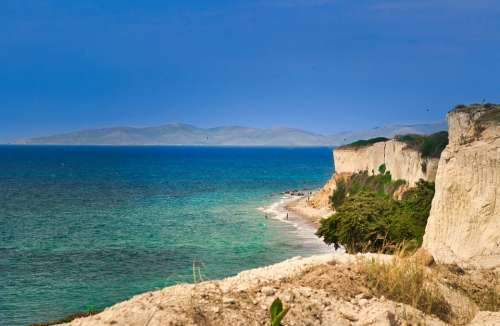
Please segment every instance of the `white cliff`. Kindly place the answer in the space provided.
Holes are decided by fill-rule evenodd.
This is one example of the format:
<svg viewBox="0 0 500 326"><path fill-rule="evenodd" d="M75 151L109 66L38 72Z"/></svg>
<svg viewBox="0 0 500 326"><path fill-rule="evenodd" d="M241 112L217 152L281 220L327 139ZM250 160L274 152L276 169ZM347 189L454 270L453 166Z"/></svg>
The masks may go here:
<svg viewBox="0 0 500 326"><path fill-rule="evenodd" d="M322 189L316 192L309 202L309 205L317 209L323 209L330 206L329 199L336 187L337 181L341 179L345 180L351 175L355 173L366 171L371 175L379 174L379 167L385 163L386 171L390 171L393 180L403 179L408 183L405 188L414 186L421 179L428 181L434 182L436 176L439 158L431 157L424 157L420 151L399 140L393 139L391 140L377 142L373 144L361 146L357 146L347 145L336 148L333 152L335 167L335 173Z"/></svg>
<svg viewBox="0 0 500 326"><path fill-rule="evenodd" d="M355 173L365 171L372 175L379 173L378 168L385 163L386 170L391 172L392 178L396 180L401 179L407 181L410 186L414 186L421 178L427 181L434 181L436 174L439 158L423 157L420 151L409 146L404 142L393 139L384 142L380 142L367 146L358 147L348 146L340 147L334 151L335 169L336 173Z"/></svg>
<svg viewBox="0 0 500 326"><path fill-rule="evenodd" d="M441 155L436 180L436 191L426 229L423 246L441 263L455 263L463 267L480 267L484 268L500 266L500 105L475 105L468 107L461 107L450 111L448 115L449 133L449 144Z"/></svg>

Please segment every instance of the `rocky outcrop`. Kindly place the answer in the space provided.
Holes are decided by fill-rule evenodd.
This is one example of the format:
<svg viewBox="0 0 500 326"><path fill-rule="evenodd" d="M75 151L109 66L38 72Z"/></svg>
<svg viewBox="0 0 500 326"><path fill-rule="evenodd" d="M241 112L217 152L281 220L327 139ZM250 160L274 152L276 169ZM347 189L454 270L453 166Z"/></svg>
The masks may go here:
<svg viewBox="0 0 500 326"><path fill-rule="evenodd" d="M500 105L473 105L468 107L459 107L448 113L449 135L449 144L441 155L436 180L436 191L426 229L423 246L441 263L455 263L463 267L479 267L484 268L500 266Z"/></svg>
<svg viewBox="0 0 500 326"><path fill-rule="evenodd" d="M133 326L192 325L269 325L269 307L276 298L280 298L289 311L283 321L283 325L293 326L306 325L374 325L465 325L474 318L473 325L498 325L500 314L483 311L470 296L478 292L480 297L498 278L498 272L463 271L459 274L442 267L419 265L426 262L419 257L401 258L386 255L372 254L351 255L335 253L313 256L306 258L296 257L275 265L244 271L233 277L193 284L181 284L142 294L108 308L96 315L73 320L65 325L82 326L128 325ZM425 277L422 285L435 290L433 298L440 308L431 315L402 302L397 301L399 297L386 292L380 293L371 286L366 272L377 267L384 271L417 270ZM409 272L407 277L414 281L413 272ZM400 282L395 288L405 288Z"/></svg>
<svg viewBox="0 0 500 326"><path fill-rule="evenodd" d="M327 181L327 183L312 196L309 202L309 205L317 209L326 208L330 207L330 197L337 186L337 182L341 180L347 180L353 173L341 173L335 172L331 179Z"/></svg>
<svg viewBox="0 0 500 326"><path fill-rule="evenodd" d="M129 300L115 305L94 316L74 320L67 325L83 326L128 325L132 326L189 325L269 325L269 307L275 298L280 298L285 306L290 308L282 324L291 325L402 325L406 322L415 325L447 325L434 316L428 315L410 306L372 295L363 286L355 264L362 256L357 256L328 254L306 258L297 257L275 265L243 272L232 278L195 284L182 284L136 296ZM367 254L363 256L369 260L387 261L390 257Z"/></svg>
<svg viewBox="0 0 500 326"><path fill-rule="evenodd" d="M333 154L335 165L335 173L329 181L319 190L314 194L308 204L315 209L323 209L330 206L330 197L335 189L339 180L345 180L355 173L366 171L371 175L379 174L379 167L385 164L385 169L391 172L393 180L401 179L409 183L401 190L406 190L410 187L414 186L420 179L427 181L434 181L436 176L439 159L434 157L424 157L420 151L411 147L404 142L393 139L392 140L382 141L363 146L356 146L348 145L339 147L334 150Z"/></svg>
<svg viewBox="0 0 500 326"><path fill-rule="evenodd" d="M380 165L385 164L386 170L391 172L392 178L396 180L401 179L407 181L411 187L421 179L428 181L434 181L436 175L439 159L423 157L420 151L409 146L404 142L393 139L383 142L379 142L366 146L345 146L337 148L334 152L335 169L336 173L354 173L366 171L370 174L378 174Z"/></svg>

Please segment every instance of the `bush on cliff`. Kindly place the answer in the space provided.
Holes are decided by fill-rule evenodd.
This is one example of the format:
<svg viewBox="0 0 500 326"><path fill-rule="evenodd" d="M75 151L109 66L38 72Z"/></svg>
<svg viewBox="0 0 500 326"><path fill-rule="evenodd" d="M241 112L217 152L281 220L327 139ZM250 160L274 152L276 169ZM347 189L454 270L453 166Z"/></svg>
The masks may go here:
<svg viewBox="0 0 500 326"><path fill-rule="evenodd" d="M344 246L349 253L364 252L381 252L391 253L400 243L405 242L408 246L416 248L421 245L426 224L434 194L434 183L420 181L415 188L408 190L400 201L393 200L390 196L384 195L369 188L363 188L344 198L343 203L337 207L336 214L322 220L316 235L322 238L326 243L335 247Z"/></svg>
<svg viewBox="0 0 500 326"><path fill-rule="evenodd" d="M339 180L336 184L336 188L331 197L330 196L330 201L334 208L335 207L340 207L343 203L345 199L346 195L346 184L344 180Z"/></svg>
<svg viewBox="0 0 500 326"><path fill-rule="evenodd" d="M346 198L344 203L338 208L336 213L330 217L322 220L319 228L316 234L324 239L325 243L334 245L336 249L341 245L345 247L347 251L351 253L363 251L373 251L382 246L385 234L385 216L387 211L391 209L388 199L378 196L375 192L364 191L352 196Z"/></svg>
<svg viewBox="0 0 500 326"><path fill-rule="evenodd" d="M384 170L385 174L373 175L369 175L366 171L354 174L346 181L342 180L338 182L335 190L330 198L331 205L335 208L340 207L344 202L346 197L352 196L362 191L368 191L373 192L382 197L392 197L395 191L399 189L401 185L407 183L403 180L397 180L393 181L390 172Z"/></svg>
<svg viewBox="0 0 500 326"><path fill-rule="evenodd" d="M448 132L444 131L428 135L419 135L413 134L403 135L399 135L395 137L396 140L401 141L405 143L410 147L415 149L419 151L424 159L425 157L440 158L441 153L448 144Z"/></svg>
<svg viewBox="0 0 500 326"><path fill-rule="evenodd" d="M366 140L359 140L352 143L337 147L340 148L345 148L343 149L352 148L358 148L367 146L375 144L375 143L388 141L390 139L383 137L375 137L377 138L373 138Z"/></svg>
<svg viewBox="0 0 500 326"><path fill-rule="evenodd" d="M379 173L381 174L385 174L386 170L386 164L384 163L385 164L381 164L378 169Z"/></svg>

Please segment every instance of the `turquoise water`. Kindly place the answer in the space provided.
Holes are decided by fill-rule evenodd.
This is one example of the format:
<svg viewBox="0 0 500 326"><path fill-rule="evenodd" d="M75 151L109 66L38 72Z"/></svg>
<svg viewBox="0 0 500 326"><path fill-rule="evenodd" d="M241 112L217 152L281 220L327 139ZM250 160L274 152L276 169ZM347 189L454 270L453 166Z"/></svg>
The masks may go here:
<svg viewBox="0 0 500 326"><path fill-rule="evenodd" d="M0 324L14 326L56 319L91 306L100 309L126 299L135 294L181 282L192 282L192 260L202 262L202 274L208 279L233 275L242 270L272 263L294 256L312 254L321 249L302 240L292 224L265 218L257 208L277 200L282 192L290 189L319 187L331 176L331 150L326 148L216 148L194 147L70 147L48 146L0 146Z"/></svg>

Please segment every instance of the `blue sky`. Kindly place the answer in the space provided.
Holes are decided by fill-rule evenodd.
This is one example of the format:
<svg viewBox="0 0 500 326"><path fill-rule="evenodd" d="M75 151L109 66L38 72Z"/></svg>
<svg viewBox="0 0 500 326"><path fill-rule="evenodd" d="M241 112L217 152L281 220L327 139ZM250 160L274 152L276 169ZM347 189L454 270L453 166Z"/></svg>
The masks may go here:
<svg viewBox="0 0 500 326"><path fill-rule="evenodd" d="M143 126L177 122L191 123L199 126L240 125L261 127L288 126L324 133L372 127L386 124L438 121L455 104L481 101L500 102L500 2L495 0L277 0L213 0L209 1L173 0L109 0L105 1L55 0L2 0L0 7L0 143L20 138L88 128L122 125Z"/></svg>

